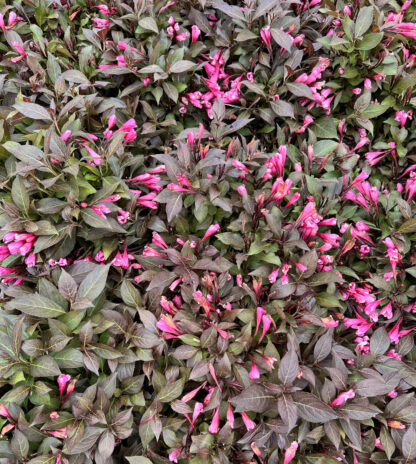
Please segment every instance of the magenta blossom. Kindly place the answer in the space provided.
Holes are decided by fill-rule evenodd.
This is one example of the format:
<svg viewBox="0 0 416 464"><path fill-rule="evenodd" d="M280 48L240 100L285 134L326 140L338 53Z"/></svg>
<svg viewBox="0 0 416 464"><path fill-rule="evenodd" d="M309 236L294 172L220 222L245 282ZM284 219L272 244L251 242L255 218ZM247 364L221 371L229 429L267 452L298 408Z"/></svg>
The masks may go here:
<svg viewBox="0 0 416 464"><path fill-rule="evenodd" d="M198 26L194 25L192 25L192 31L191 40L192 42L196 42L197 41L199 37L201 32Z"/></svg>
<svg viewBox="0 0 416 464"><path fill-rule="evenodd" d="M250 379L259 379L260 377L260 373L258 368L254 360L252 362L252 366L249 375Z"/></svg>
<svg viewBox="0 0 416 464"><path fill-rule="evenodd" d="M292 442L290 446L286 449L284 457L284 464L289 464L294 458L295 457L298 446L298 442L294 441L295 442Z"/></svg>
<svg viewBox="0 0 416 464"><path fill-rule="evenodd" d="M272 54L271 36L271 33L269 25L260 30L260 35L267 48L270 54L271 52Z"/></svg>
<svg viewBox="0 0 416 464"><path fill-rule="evenodd" d="M61 401L63 397L63 396L67 383L71 380L71 376L67 374L62 374L58 376L57 382L59 387L60 395Z"/></svg>
<svg viewBox="0 0 416 464"><path fill-rule="evenodd" d="M355 393L353 389L351 389L346 392L344 392L337 396L330 404L330 406L341 406L349 399L351 399L355 397Z"/></svg>
<svg viewBox="0 0 416 464"><path fill-rule="evenodd" d="M247 429L247 431L249 431L255 428L257 424L244 412L241 413L241 414L243 422Z"/></svg>
<svg viewBox="0 0 416 464"><path fill-rule="evenodd" d="M219 432L220 418L219 414L220 412L220 408L216 408L215 412L208 430L211 434L215 434Z"/></svg>
<svg viewBox="0 0 416 464"><path fill-rule="evenodd" d="M208 238L213 235L219 232L220 228L219 224L217 224L209 226L203 237L200 242L201 243Z"/></svg>
<svg viewBox="0 0 416 464"><path fill-rule="evenodd" d="M11 418L11 416L7 407L0 403L0 416L2 416L7 418Z"/></svg>

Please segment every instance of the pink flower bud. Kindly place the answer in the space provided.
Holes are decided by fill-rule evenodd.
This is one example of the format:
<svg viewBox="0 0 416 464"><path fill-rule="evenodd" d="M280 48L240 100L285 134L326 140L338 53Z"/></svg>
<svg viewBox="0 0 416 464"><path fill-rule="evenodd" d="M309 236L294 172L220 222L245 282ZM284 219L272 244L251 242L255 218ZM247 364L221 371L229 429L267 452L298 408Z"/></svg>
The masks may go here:
<svg viewBox="0 0 416 464"><path fill-rule="evenodd" d="M252 366L249 375L249 377L254 380L255 379L259 379L260 377L259 369L258 368L253 359L252 364Z"/></svg>
<svg viewBox="0 0 416 464"><path fill-rule="evenodd" d="M113 114L109 117L108 124L108 129L111 129L116 123L117 118L115 114Z"/></svg>
<svg viewBox="0 0 416 464"><path fill-rule="evenodd" d="M10 423L6 425L2 428L0 435L0 437L2 437L11 430L15 428L15 425Z"/></svg>
<svg viewBox="0 0 416 464"><path fill-rule="evenodd" d="M72 134L72 131L68 130L66 131L61 135L61 139L64 141L67 141Z"/></svg>
<svg viewBox="0 0 416 464"><path fill-rule="evenodd" d="M244 185L240 185L237 189L237 190L239 194L239 195L243 196L247 196L248 194L246 188L246 186Z"/></svg>
<svg viewBox="0 0 416 464"><path fill-rule="evenodd" d="M220 227L219 225L220 224L210 225L206 232L200 243L201 243L209 237L217 233L220 229Z"/></svg>
<svg viewBox="0 0 416 464"><path fill-rule="evenodd" d="M219 411L220 413L220 408L217 408L215 412L212 420L208 430L211 434L215 434L218 433L219 429L220 422Z"/></svg>
<svg viewBox="0 0 416 464"><path fill-rule="evenodd" d="M286 449L284 457L284 464L289 464L289 462L291 462L295 456L298 446L298 442L295 441L291 443L290 447Z"/></svg>
<svg viewBox="0 0 416 464"><path fill-rule="evenodd" d="M353 389L351 389L346 392L342 393L330 403L330 406L341 406L349 399L351 399L355 397L355 393Z"/></svg>
<svg viewBox="0 0 416 464"><path fill-rule="evenodd" d="M192 38L191 40L192 42L196 42L197 41L199 37L201 32L198 26L194 25L193 25L191 29L192 29Z"/></svg>
<svg viewBox="0 0 416 464"><path fill-rule="evenodd" d="M245 412L243 412L241 413L242 419L248 431L249 431L255 428L256 427L256 423L252 420L250 418Z"/></svg>
<svg viewBox="0 0 416 464"><path fill-rule="evenodd" d="M5 418L9 418L11 417L9 412L7 408L7 407L0 403L0 416L7 417Z"/></svg>
<svg viewBox="0 0 416 464"><path fill-rule="evenodd" d="M59 387L60 395L61 399L62 399L64 391L68 382L70 381L71 377L70 375L66 374L62 374L58 376L57 382Z"/></svg>
<svg viewBox="0 0 416 464"><path fill-rule="evenodd" d="M187 141L188 145L194 145L195 141L195 133L193 132L188 132L187 135Z"/></svg>
<svg viewBox="0 0 416 464"><path fill-rule="evenodd" d="M229 403L228 402L227 416L227 420L231 427L232 428L234 428L234 416L233 412L231 408L231 404Z"/></svg>

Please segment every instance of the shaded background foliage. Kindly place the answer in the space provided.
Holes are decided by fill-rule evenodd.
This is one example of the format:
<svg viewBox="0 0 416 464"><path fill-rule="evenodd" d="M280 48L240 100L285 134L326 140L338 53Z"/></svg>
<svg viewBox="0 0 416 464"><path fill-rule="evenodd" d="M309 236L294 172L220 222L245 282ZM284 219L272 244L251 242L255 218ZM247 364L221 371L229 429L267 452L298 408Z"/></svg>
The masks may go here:
<svg viewBox="0 0 416 464"><path fill-rule="evenodd" d="M102 4L74 0L0 2L0 139L1 225L0 463L118 463L306 463L310 464L416 462L415 350L413 340L416 287L414 244L416 239L415 196L414 111L416 12L410 2L275 1L131 1Z"/></svg>

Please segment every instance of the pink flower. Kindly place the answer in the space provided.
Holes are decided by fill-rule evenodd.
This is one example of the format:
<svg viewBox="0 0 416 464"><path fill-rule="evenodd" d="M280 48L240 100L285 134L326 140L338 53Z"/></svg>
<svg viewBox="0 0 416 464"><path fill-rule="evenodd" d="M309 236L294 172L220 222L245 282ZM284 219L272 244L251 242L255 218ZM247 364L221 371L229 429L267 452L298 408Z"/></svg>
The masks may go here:
<svg viewBox="0 0 416 464"><path fill-rule="evenodd" d="M391 264L394 278L396 281L396 266L401 263L401 256L397 247L391 239L391 238L387 237L383 242L387 247L387 251L386 255L389 259Z"/></svg>
<svg viewBox="0 0 416 464"><path fill-rule="evenodd" d="M112 212L111 211L108 207L103 204L99 204L101 205L94 205L90 207L94 212L97 215L103 218L106 218L106 215L104 214L108 214Z"/></svg>
<svg viewBox="0 0 416 464"><path fill-rule="evenodd" d="M151 81L151 78L150 77L146 77L143 81L143 86L146 87L148 86Z"/></svg>
<svg viewBox="0 0 416 464"><path fill-rule="evenodd" d="M275 283L278 277L278 275L280 271L280 267L279 267L270 274L269 273L268 279L269 279L271 283Z"/></svg>
<svg viewBox="0 0 416 464"><path fill-rule="evenodd" d="M18 16L17 15L13 10L9 13L8 24L7 26L5 26L4 17L1 13L0 16L0 27L4 33L6 29L10 29L14 27L19 21L23 21L23 18Z"/></svg>
<svg viewBox="0 0 416 464"><path fill-rule="evenodd" d="M252 364L252 366L249 375L250 379L254 379L253 380L261 378L260 377L260 373L258 368L253 359Z"/></svg>
<svg viewBox="0 0 416 464"><path fill-rule="evenodd" d="M384 306L380 312L380 315L382 315L388 319L390 319L393 317L392 308L391 302L390 302L385 306Z"/></svg>
<svg viewBox="0 0 416 464"><path fill-rule="evenodd" d="M343 321L345 326L348 328L354 328L356 331L357 336L362 336L373 326L373 322L369 322L364 318L361 316L357 314L357 318L352 318L344 317Z"/></svg>
<svg viewBox="0 0 416 464"><path fill-rule="evenodd" d="M59 413L56 411L52 411L49 415L50 418L52 419L56 419L60 417Z"/></svg>
<svg viewBox="0 0 416 464"><path fill-rule="evenodd" d="M97 166L99 166L103 161L102 157L92 149L88 146L84 144L83 147L85 148L92 159L92 162Z"/></svg>
<svg viewBox="0 0 416 464"><path fill-rule="evenodd" d="M23 47L16 41L12 41L11 44L20 55L17 57L11 59L10 61L14 63L15 63L21 60L27 56L27 54Z"/></svg>
<svg viewBox="0 0 416 464"><path fill-rule="evenodd" d="M234 428L234 416L233 412L231 408L231 404L229 403L228 402L227 415L227 420L231 427L232 428Z"/></svg>
<svg viewBox="0 0 416 464"><path fill-rule="evenodd" d="M220 422L219 411L220 413L220 408L216 408L215 412L208 430L211 434L215 434L218 433L219 429Z"/></svg>
<svg viewBox="0 0 416 464"><path fill-rule="evenodd" d="M375 443L375 447L381 449L383 451L385 450L381 442L380 438L376 438Z"/></svg>
<svg viewBox="0 0 416 464"><path fill-rule="evenodd" d="M400 325L402 321L402 318L399 318L399 319L395 325L388 333L390 339L392 343L398 344L401 338L411 332L412 332L413 329L398 330L400 329Z"/></svg>
<svg viewBox="0 0 416 464"><path fill-rule="evenodd" d="M130 213L121 209L120 208L117 212L119 216L117 217L117 221L121 224L125 224L130 218Z"/></svg>
<svg viewBox="0 0 416 464"><path fill-rule="evenodd" d="M104 259L106 259L103 251L101 250L95 255L94 259L98 262L102 262L106 260Z"/></svg>
<svg viewBox="0 0 416 464"><path fill-rule="evenodd" d="M182 42L186 40L189 36L190 35L189 32L183 32L178 34L177 34L175 38L177 41Z"/></svg>
<svg viewBox="0 0 416 464"><path fill-rule="evenodd" d="M12 232L8 233L3 236L3 241L4 243L8 243L14 241L16 238L16 233Z"/></svg>
<svg viewBox="0 0 416 464"><path fill-rule="evenodd" d="M128 132L137 128L137 125L135 119L131 118L120 127L119 131L124 132Z"/></svg>
<svg viewBox="0 0 416 464"><path fill-rule="evenodd" d="M192 42L196 42L197 41L199 37L201 32L198 26L194 25L192 25L192 35L191 40Z"/></svg>
<svg viewBox="0 0 416 464"><path fill-rule="evenodd" d="M183 192L190 193L194 193L193 191L188 188L172 183L169 183L166 188L171 191L174 192L180 193Z"/></svg>
<svg viewBox="0 0 416 464"><path fill-rule="evenodd" d="M249 431L255 428L256 427L256 423L252 420L250 418L245 412L243 412L241 413L242 419L248 431Z"/></svg>
<svg viewBox="0 0 416 464"><path fill-rule="evenodd" d="M393 349L389 350L386 354L386 356L394 358L400 361L401 361L402 357Z"/></svg>
<svg viewBox="0 0 416 464"><path fill-rule="evenodd" d="M113 114L109 117L108 124L108 129L110 129L116 124L117 118L115 114Z"/></svg>
<svg viewBox="0 0 416 464"><path fill-rule="evenodd" d="M32 252L26 257L25 262L25 264L29 267L34 267L36 263L36 256L34 252Z"/></svg>
<svg viewBox="0 0 416 464"><path fill-rule="evenodd" d="M201 243L209 237L219 232L220 228L219 224L217 224L209 226L203 237L200 242Z"/></svg>
<svg viewBox="0 0 416 464"><path fill-rule="evenodd" d="M258 343L262 343L261 342L265 336L269 329L272 324L274 324L274 323L270 315L264 315L262 318L263 327L262 334L260 338Z"/></svg>
<svg viewBox="0 0 416 464"><path fill-rule="evenodd" d="M63 141L67 141L72 134L72 131L68 130L64 132L61 136L61 138Z"/></svg>
<svg viewBox="0 0 416 464"><path fill-rule="evenodd" d="M355 393L353 389L351 389L346 392L342 393L335 398L330 404L330 406L341 406L349 399L351 399L355 397Z"/></svg>
<svg viewBox="0 0 416 464"><path fill-rule="evenodd" d="M308 267L300 263L294 262L293 262L295 266L299 269L299 271L303 273L306 272L307 268Z"/></svg>
<svg viewBox="0 0 416 464"><path fill-rule="evenodd" d="M404 110L400 110L402 111L397 111L395 114L395 120L401 123L401 127L404 127L406 123L407 119L412 119L412 111L405 112Z"/></svg>
<svg viewBox="0 0 416 464"><path fill-rule="evenodd" d="M182 401L186 403L187 402L194 398L196 395L200 390L202 388L205 386L206 382L205 381L202 385L195 389L183 396Z"/></svg>
<svg viewBox="0 0 416 464"><path fill-rule="evenodd" d="M416 39L416 23L412 23L408 22L410 23L400 23L393 26L385 29L387 31L400 34L413 39Z"/></svg>
<svg viewBox="0 0 416 464"><path fill-rule="evenodd" d="M296 202L297 202L301 195L300 193L296 192L290 198L284 208L284 209L290 206Z"/></svg>
<svg viewBox="0 0 416 464"><path fill-rule="evenodd" d="M204 407L203 403L197 402L196 401L194 408L192 419L191 426L193 426L196 420L204 409Z"/></svg>
<svg viewBox="0 0 416 464"><path fill-rule="evenodd" d="M256 326L255 335L257 335L262 319L262 318L266 313L267 312L264 308L260 307L257 307L256 312Z"/></svg>
<svg viewBox="0 0 416 464"><path fill-rule="evenodd" d="M52 431L47 431L45 432L55 437L56 438L66 438L67 436L67 427L65 427Z"/></svg>
<svg viewBox="0 0 416 464"><path fill-rule="evenodd" d="M294 441L295 442L292 442L290 446L286 449L284 457L284 464L289 464L293 459L295 457L298 446L298 442Z"/></svg>
<svg viewBox="0 0 416 464"><path fill-rule="evenodd" d="M107 15L111 15L115 13L114 8L113 8L110 10L108 6L104 4L100 4L100 5L95 6L95 8L99 9L102 14Z"/></svg>
<svg viewBox="0 0 416 464"><path fill-rule="evenodd" d="M233 160L232 163L233 167L237 168L238 169L242 170L247 173L251 172L248 169L244 164L237 160Z"/></svg>
<svg viewBox="0 0 416 464"><path fill-rule="evenodd" d="M200 144L202 139L202 138L204 134L205 128L204 130L204 126L201 122L199 125L198 136L198 140Z"/></svg>
<svg viewBox="0 0 416 464"><path fill-rule="evenodd" d="M0 437L2 437L11 430L15 428L15 425L10 423L6 425L2 428L0 435Z"/></svg>
<svg viewBox="0 0 416 464"><path fill-rule="evenodd" d="M169 454L169 461L176 463L178 463L178 457L181 453L181 448L177 448Z"/></svg>
<svg viewBox="0 0 416 464"><path fill-rule="evenodd" d="M271 34L269 25L260 30L260 35L263 41L266 45L267 49L268 49L269 53L272 53L271 39Z"/></svg>
<svg viewBox="0 0 416 464"><path fill-rule="evenodd" d="M157 322L156 327L163 332L165 332L165 338L169 339L174 338L176 338L183 333L182 329L174 322L173 318L169 315L163 315L162 313L160 320Z"/></svg>
<svg viewBox="0 0 416 464"><path fill-rule="evenodd" d="M241 185L237 188L237 193L238 191L239 195L243 196L247 196L248 194L247 190L245 185Z"/></svg>
<svg viewBox="0 0 416 464"><path fill-rule="evenodd" d="M7 418L11 418L11 416L7 408L7 407L0 403L0 416L6 417Z"/></svg>
<svg viewBox="0 0 416 464"><path fill-rule="evenodd" d="M292 185L292 180L288 179L285 181L280 177L273 183L271 193L271 198L273 201L277 201L282 199L287 196L290 192L290 189Z"/></svg>
<svg viewBox="0 0 416 464"><path fill-rule="evenodd" d="M324 323L325 327L330 328L336 327L339 325L339 321L335 321L332 316L328 316L330 317L321 318L321 321Z"/></svg>
<svg viewBox="0 0 416 464"><path fill-rule="evenodd" d="M61 400L62 400L64 391L68 382L71 380L71 376L67 374L62 374L58 376L57 382L59 387L60 395Z"/></svg>
<svg viewBox="0 0 416 464"><path fill-rule="evenodd" d="M217 379L214 366L213 365L210 361L209 364L209 369L210 373L214 380L217 386L221 393L222 389Z"/></svg>
<svg viewBox="0 0 416 464"><path fill-rule="evenodd" d="M2 261L7 258L10 254L9 249L7 245L1 245L0 248L0 261Z"/></svg>
<svg viewBox="0 0 416 464"><path fill-rule="evenodd" d="M188 145L194 145L195 141L195 133L193 132L188 132L187 135L187 141Z"/></svg>
<svg viewBox="0 0 416 464"><path fill-rule="evenodd" d="M162 237L158 233L154 231L152 237L152 243L162 249L167 249L168 247L168 246Z"/></svg>
<svg viewBox="0 0 416 464"><path fill-rule="evenodd" d="M127 252L127 248L125 248L123 254L121 254L119 250L116 255L112 261L112 264L115 266L120 267L124 269L128 269L129 267L129 259L130 257Z"/></svg>
<svg viewBox="0 0 416 464"><path fill-rule="evenodd" d="M96 27L102 29L108 27L111 23L111 21L106 19L96 18L92 18L92 20L95 24Z"/></svg>
<svg viewBox="0 0 416 464"><path fill-rule="evenodd" d="M252 72L248 72L247 75L247 79L249 82L253 82L254 81L254 77Z"/></svg>

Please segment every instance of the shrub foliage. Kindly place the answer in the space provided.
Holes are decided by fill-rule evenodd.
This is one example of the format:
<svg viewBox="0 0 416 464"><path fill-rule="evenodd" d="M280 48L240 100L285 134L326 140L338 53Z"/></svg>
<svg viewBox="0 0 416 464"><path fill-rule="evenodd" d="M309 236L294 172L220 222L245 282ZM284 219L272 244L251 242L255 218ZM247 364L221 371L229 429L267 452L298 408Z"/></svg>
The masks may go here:
<svg viewBox="0 0 416 464"><path fill-rule="evenodd" d="M0 4L0 179L1 185L0 222L1 298L0 321L0 463L60 464L265 463L273 464L412 463L416 458L416 352L413 341L416 307L416 169L414 112L416 9L410 1L254 0L127 0L100 4L87 0L3 0Z"/></svg>

